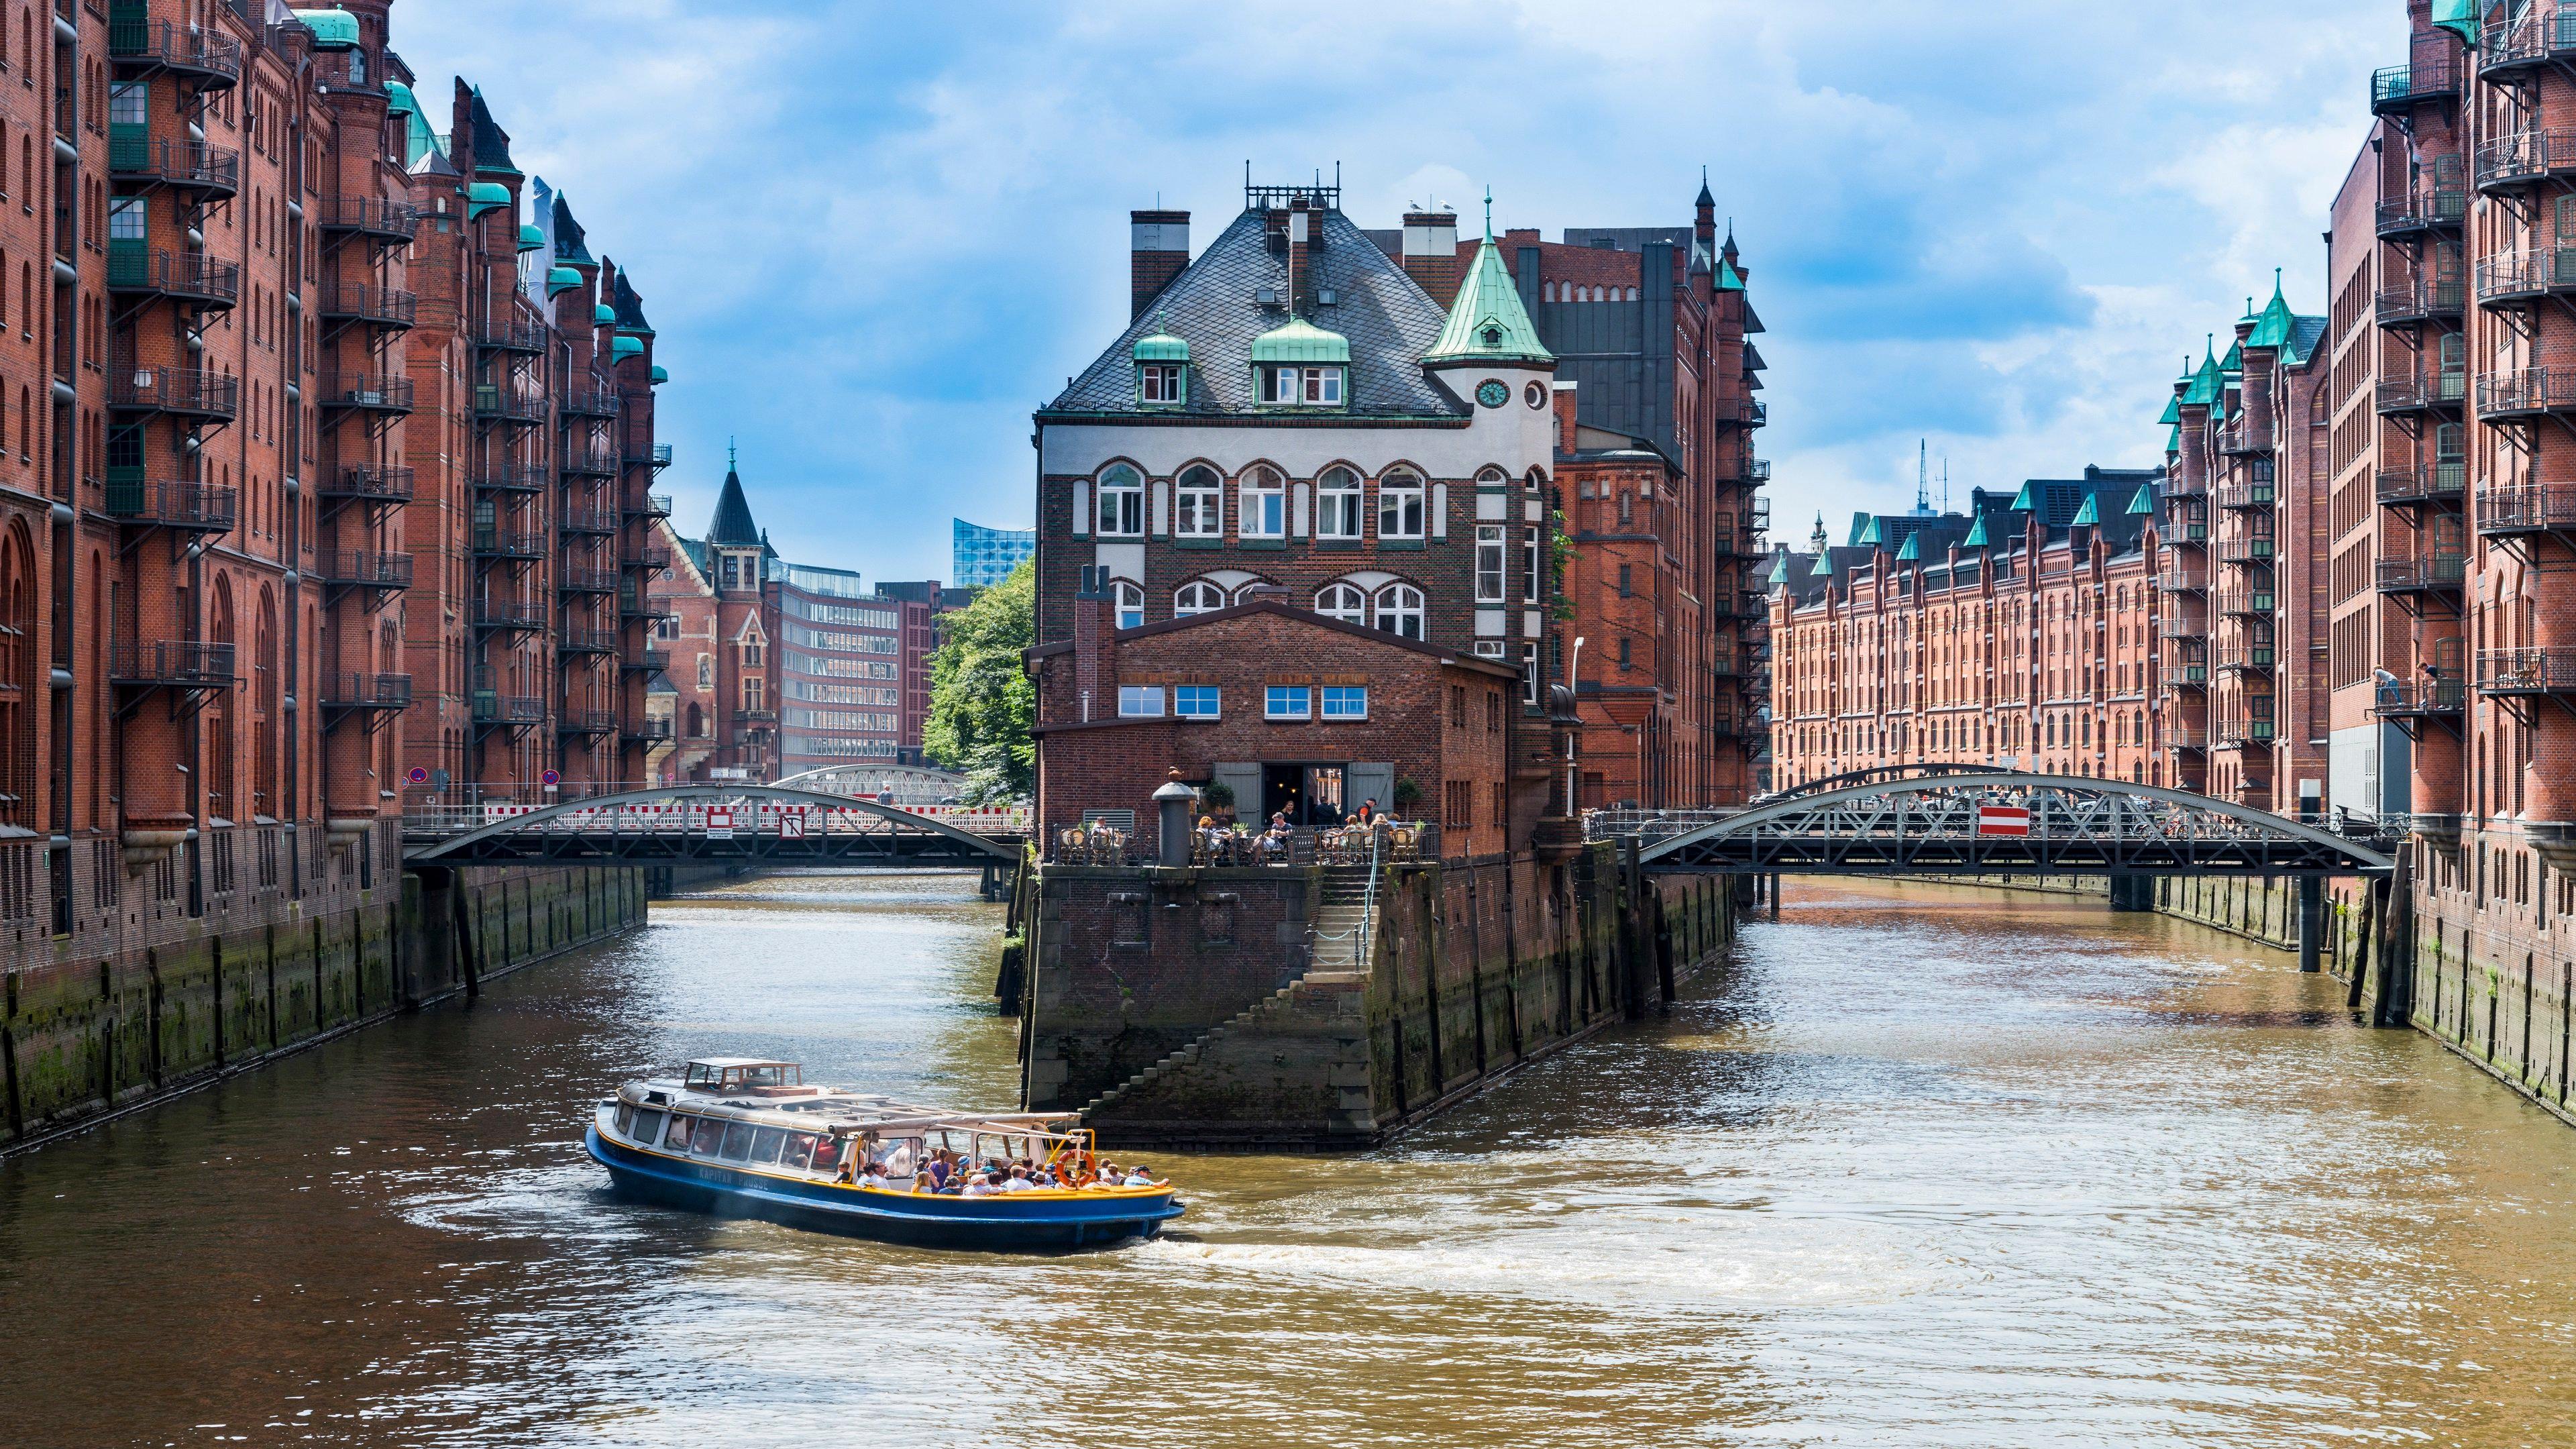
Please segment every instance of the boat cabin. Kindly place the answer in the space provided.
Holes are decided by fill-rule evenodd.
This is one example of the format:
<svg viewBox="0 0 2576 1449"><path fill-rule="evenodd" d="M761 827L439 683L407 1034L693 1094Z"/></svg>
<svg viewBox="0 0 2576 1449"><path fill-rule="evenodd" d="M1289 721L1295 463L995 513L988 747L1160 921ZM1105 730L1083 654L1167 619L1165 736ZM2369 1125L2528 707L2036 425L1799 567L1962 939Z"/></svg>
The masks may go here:
<svg viewBox="0 0 2576 1449"><path fill-rule="evenodd" d="M818 1089L802 1088L801 1064L753 1059L715 1058L688 1061L683 1082L684 1090L722 1095L802 1095Z"/></svg>

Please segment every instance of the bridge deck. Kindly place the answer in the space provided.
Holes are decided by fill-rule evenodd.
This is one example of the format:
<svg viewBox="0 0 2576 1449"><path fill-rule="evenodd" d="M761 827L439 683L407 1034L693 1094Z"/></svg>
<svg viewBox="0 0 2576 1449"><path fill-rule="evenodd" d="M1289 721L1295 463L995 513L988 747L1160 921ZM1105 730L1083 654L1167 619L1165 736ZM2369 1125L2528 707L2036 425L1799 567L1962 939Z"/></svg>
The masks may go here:
<svg viewBox="0 0 2576 1449"><path fill-rule="evenodd" d="M454 804L414 802L406 810L403 829L406 859L417 864L478 865L761 861L784 864L975 867L1017 863L1027 834L1025 811L908 811L887 805L774 787L698 787L629 792L550 805L481 800Z"/></svg>

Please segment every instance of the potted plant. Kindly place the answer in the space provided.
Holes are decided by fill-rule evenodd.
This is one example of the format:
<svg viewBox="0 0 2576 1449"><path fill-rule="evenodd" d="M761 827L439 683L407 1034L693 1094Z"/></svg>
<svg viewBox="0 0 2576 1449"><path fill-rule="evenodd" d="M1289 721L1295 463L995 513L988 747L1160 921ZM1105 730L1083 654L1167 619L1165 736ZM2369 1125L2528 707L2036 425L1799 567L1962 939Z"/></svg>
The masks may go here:
<svg viewBox="0 0 2576 1449"><path fill-rule="evenodd" d="M1221 819L1232 819L1236 798L1233 788L1223 781L1212 781L1200 787L1200 795L1210 814Z"/></svg>

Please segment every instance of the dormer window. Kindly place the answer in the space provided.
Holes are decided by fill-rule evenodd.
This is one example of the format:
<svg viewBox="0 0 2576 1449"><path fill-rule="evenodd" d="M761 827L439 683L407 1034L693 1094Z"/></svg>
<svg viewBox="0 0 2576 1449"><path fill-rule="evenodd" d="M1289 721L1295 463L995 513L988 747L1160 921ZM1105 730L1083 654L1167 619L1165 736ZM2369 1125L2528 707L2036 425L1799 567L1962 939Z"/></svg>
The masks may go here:
<svg viewBox="0 0 2576 1449"><path fill-rule="evenodd" d="M1178 406L1186 402L1184 368L1178 363L1143 363L1138 367L1138 387L1139 401L1146 406Z"/></svg>
<svg viewBox="0 0 2576 1449"><path fill-rule="evenodd" d="M1333 407L1342 406L1345 368L1341 366L1282 367L1262 368L1261 402L1267 405Z"/></svg>

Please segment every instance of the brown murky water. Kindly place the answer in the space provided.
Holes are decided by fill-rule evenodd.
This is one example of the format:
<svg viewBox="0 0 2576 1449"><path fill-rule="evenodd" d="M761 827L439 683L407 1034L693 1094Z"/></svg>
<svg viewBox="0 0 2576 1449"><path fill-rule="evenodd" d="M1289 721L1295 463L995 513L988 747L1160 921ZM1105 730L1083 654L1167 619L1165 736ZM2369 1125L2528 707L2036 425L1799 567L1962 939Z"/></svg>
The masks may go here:
<svg viewBox="0 0 2576 1449"><path fill-rule="evenodd" d="M1170 1239L1077 1258L992 1259L901 1250L614 1201L576 1143L588 1102L621 1077L715 1050L798 1057L813 1075L972 1104L1007 1099L1012 1031L986 1005L994 915L959 877L773 879L665 907L631 940L513 977L476 1005L386 1026L0 1168L0 1444L885 1445L2083 1445L2565 1444L2576 1431L2576 1137L2421 1038L2352 1027L2334 984L2214 932L2042 897L1821 883L1747 931L1736 970L1704 980L1672 1018L1586 1042L1396 1146L1358 1159L1153 1159L1187 1186L1192 1211Z"/></svg>

